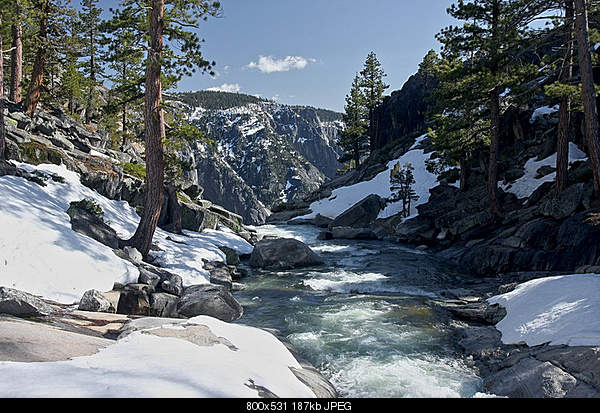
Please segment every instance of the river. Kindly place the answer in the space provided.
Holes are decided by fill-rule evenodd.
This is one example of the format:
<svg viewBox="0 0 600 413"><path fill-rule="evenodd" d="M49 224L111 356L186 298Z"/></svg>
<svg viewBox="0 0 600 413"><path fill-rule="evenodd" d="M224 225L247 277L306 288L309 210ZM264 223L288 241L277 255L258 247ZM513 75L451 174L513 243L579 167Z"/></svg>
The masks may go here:
<svg viewBox="0 0 600 413"><path fill-rule="evenodd" d="M385 242L340 240L320 241L316 239L320 229L310 226L262 226L255 229L261 234L296 239L304 242L325 259L327 265L306 269L277 272L253 270L245 281L246 289L234 295L246 309L240 323L257 327L278 329L288 338L301 354L329 379L342 397L471 397L481 395L481 380L467 364L453 342L447 322L432 310L430 302L443 289L451 288L463 276L445 262L428 253Z"/></svg>

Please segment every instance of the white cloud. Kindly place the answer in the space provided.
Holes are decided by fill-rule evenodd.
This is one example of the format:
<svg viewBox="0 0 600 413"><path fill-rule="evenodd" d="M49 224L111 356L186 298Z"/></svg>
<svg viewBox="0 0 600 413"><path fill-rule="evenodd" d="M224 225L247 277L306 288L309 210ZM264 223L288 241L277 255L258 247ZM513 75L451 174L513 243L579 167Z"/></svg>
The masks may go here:
<svg viewBox="0 0 600 413"><path fill-rule="evenodd" d="M264 56L260 55L258 61L259 62L251 62L245 67L251 69L257 69L264 73L285 72L292 70L301 70L307 67L311 63L315 63L317 59L310 58L306 58L299 56L288 56L282 59L278 59L272 56Z"/></svg>
<svg viewBox="0 0 600 413"><path fill-rule="evenodd" d="M242 90L239 84L229 84L225 83L220 86L216 87L213 87L205 89L207 91L226 92L233 93L238 93Z"/></svg>

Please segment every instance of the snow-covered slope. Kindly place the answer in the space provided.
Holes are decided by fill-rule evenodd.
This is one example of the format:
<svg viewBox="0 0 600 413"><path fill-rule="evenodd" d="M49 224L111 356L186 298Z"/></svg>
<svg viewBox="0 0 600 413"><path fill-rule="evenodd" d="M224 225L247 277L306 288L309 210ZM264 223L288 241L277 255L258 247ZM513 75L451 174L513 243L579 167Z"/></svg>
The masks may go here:
<svg viewBox="0 0 600 413"><path fill-rule="evenodd" d="M553 182L556 178L556 171L542 177L536 177L539 169L544 166L555 167L557 154L556 153L544 159L539 161L534 158L529 159L525 165L525 174L514 182L500 185L502 189L507 192L512 193L519 198L527 198L531 196L536 189L546 182ZM574 143L569 142L569 164L579 161L587 160L587 155L577 147Z"/></svg>
<svg viewBox="0 0 600 413"><path fill-rule="evenodd" d="M318 214L333 219L369 195L374 194L384 198L391 197L390 182L390 172L399 161L403 166L409 163L415 168L413 172L415 180L413 188L418 196L418 200L412 203L410 218L418 215L416 207L427 202L430 196L429 190L438 185L437 175L433 174L427 170L426 162L431 158L432 153L425 153L424 149L416 149L428 135L422 135L407 153L387 163L387 169L370 180L357 183L353 185L341 187L334 190L330 197L315 202L310 205L311 214L295 218L297 220L315 218ZM402 201L389 204L379 215L379 218L388 218L402 211Z"/></svg>
<svg viewBox="0 0 600 413"><path fill-rule="evenodd" d="M507 316L495 326L502 332L502 341L506 344L516 344L522 341L532 346L548 343L555 345L584 346L596 346L600 345L600 276L596 274L578 274L536 279L520 285L511 292L490 298L488 302L492 304L499 304L507 309Z"/></svg>
<svg viewBox="0 0 600 413"><path fill-rule="evenodd" d="M67 170L65 166L49 165L32 166L20 163L19 167L44 174L55 174L63 177L64 183L47 180L45 187L18 177L7 176L0 177L0 272L0 285L11 287L63 303L71 303L79 300L84 292L91 289L106 291L111 289L114 282L135 282L139 274L135 266L117 257L111 249L72 230L67 212L70 202L90 198L96 201L104 211L104 219L118 234L121 238L126 239L134 233L140 218L135 211L124 201L113 201L82 185L78 174ZM179 236L157 229L153 242L162 250L153 252L161 266L182 276L185 285L208 283L210 273L203 269L202 257L211 261L225 261L225 255L217 247L221 245L229 246L242 253L252 252L252 246L231 232L223 231L186 232L184 236Z"/></svg>

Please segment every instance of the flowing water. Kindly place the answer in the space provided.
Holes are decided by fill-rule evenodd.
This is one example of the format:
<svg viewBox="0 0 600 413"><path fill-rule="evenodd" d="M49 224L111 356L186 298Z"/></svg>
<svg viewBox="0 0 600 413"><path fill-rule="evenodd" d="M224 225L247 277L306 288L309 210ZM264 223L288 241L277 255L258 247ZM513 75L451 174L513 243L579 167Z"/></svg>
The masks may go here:
<svg viewBox="0 0 600 413"><path fill-rule="evenodd" d="M341 240L316 241L320 229L310 226L264 226L256 228L261 234L300 239L325 259L326 265L307 269L277 272L254 270L245 282L246 290L235 294L246 310L240 323L265 328L276 328L286 335L303 356L322 372L334 385L342 397L471 397L480 395L481 381L474 371L466 365L453 343L447 325L431 308L429 302L440 290L449 288L462 277L450 265L426 253L386 242Z"/></svg>

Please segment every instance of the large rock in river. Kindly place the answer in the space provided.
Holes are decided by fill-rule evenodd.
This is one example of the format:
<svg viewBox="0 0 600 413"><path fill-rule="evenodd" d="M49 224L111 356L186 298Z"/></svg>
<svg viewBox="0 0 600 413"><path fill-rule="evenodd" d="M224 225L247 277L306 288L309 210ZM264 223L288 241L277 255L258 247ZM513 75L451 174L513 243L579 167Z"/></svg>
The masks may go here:
<svg viewBox="0 0 600 413"><path fill-rule="evenodd" d="M274 270L285 270L324 264L323 260L305 244L295 239L288 239L279 238L271 239L261 240L255 247L250 259L250 266L255 267Z"/></svg>
<svg viewBox="0 0 600 413"><path fill-rule="evenodd" d="M188 287L179 301L177 305L177 314L189 317L204 315L216 318L226 322L231 322L240 318L243 314L243 308L224 286L207 284L208 285L197 285Z"/></svg>
<svg viewBox="0 0 600 413"><path fill-rule="evenodd" d="M337 217L329 226L330 228L339 227L346 227L365 228L367 227L376 220L381 210L385 208L385 201L377 195L372 194L360 201Z"/></svg>

